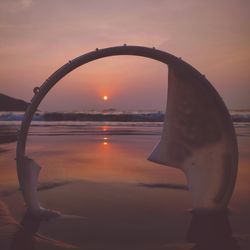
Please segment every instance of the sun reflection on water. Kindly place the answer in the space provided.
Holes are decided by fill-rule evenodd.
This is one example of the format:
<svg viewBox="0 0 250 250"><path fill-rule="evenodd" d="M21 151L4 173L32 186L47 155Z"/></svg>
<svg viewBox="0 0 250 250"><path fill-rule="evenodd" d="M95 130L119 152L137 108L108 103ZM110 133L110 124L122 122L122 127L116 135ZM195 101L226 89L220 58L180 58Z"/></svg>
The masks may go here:
<svg viewBox="0 0 250 250"><path fill-rule="evenodd" d="M103 145L108 145L108 142L109 138L108 137L104 137L103 140Z"/></svg>

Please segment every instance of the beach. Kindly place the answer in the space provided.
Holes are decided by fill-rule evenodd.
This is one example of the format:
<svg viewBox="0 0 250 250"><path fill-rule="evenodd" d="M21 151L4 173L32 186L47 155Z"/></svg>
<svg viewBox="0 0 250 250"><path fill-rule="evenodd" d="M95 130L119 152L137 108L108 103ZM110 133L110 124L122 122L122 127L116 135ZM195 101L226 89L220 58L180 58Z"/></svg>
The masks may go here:
<svg viewBox="0 0 250 250"><path fill-rule="evenodd" d="M198 216L190 212L191 199L184 176L180 170L148 162L147 158L160 138L162 123L158 122L65 122L34 122L28 138L27 149L27 155L38 163L42 168L40 175L38 192L41 203L44 207L59 211L64 214L73 216L37 224L38 233L34 234L23 232L19 224L25 213L25 207L21 194L18 190L15 161L16 141L0 144L0 181L1 185L0 194L2 216L6 218L6 212L13 222L6 223L3 219L0 225L0 244L2 250L9 249L62 249L66 248L87 249L135 249L139 250L178 249L211 249L202 247L208 240L211 244L212 249L249 249L250 245L250 225L249 221L250 211L249 187L250 171L250 122L235 123L239 148L239 170L235 189L229 207L229 212L216 217ZM2 122L1 126L15 129L19 122ZM26 237L18 237L20 231L29 239L25 241L19 240Z"/></svg>

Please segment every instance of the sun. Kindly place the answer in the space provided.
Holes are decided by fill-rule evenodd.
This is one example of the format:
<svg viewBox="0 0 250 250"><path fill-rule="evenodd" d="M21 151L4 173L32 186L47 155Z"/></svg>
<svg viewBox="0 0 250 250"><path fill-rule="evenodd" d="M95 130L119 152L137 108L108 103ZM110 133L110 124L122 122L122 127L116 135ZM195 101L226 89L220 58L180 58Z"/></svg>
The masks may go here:
<svg viewBox="0 0 250 250"><path fill-rule="evenodd" d="M104 95L103 98L104 101L107 101L108 100L108 96Z"/></svg>

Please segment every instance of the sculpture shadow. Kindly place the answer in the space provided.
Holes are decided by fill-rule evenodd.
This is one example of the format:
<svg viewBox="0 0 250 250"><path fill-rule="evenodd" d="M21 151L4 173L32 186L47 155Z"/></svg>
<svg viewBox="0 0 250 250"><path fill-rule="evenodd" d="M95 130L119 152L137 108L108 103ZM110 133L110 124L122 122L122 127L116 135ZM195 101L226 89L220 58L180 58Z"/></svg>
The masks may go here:
<svg viewBox="0 0 250 250"><path fill-rule="evenodd" d="M20 226L16 233L13 234L10 250L33 250L37 249L38 245L38 244L44 246L46 250L48 248L47 247L55 249L74 249L78 248L74 245L69 244L65 242L49 238L38 233L39 228L42 221L44 221L44 220L37 218L33 216L27 211L24 216L21 222L20 221Z"/></svg>
<svg viewBox="0 0 250 250"><path fill-rule="evenodd" d="M21 222L21 226L20 228L13 236L11 247L10 249L13 250L19 250L23 249L30 250L35 250L36 248L36 241L34 237L38 230L41 222L41 220L37 219L30 215L30 213L26 212Z"/></svg>
<svg viewBox="0 0 250 250"><path fill-rule="evenodd" d="M232 231L227 211L220 211L222 212L206 213L202 213L192 212L192 220L190 226L188 230L187 237L188 242L196 244L191 250L221 250L225 249L230 250L240 250L238 243L232 235Z"/></svg>

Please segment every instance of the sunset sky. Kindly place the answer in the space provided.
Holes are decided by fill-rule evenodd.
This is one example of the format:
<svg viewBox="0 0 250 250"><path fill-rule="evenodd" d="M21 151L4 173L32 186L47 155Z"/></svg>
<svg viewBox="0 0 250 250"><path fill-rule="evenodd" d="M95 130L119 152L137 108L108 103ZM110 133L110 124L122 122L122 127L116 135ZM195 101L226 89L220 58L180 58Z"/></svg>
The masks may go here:
<svg viewBox="0 0 250 250"><path fill-rule="evenodd" d="M209 1L193 0L93 0L0 0L0 51L1 55L0 78L0 92L9 95L29 101L33 94L33 87L41 85L44 80L67 61L97 48L102 48L126 44L153 47L169 52L179 57L191 64L206 76L219 92L230 109L250 108L250 30L249 26L250 0L213 0ZM114 108L122 110L165 110L167 87L167 66L158 62L144 58L129 56L117 56L98 60L81 67L67 76L56 85L43 101L40 109L46 111L67 111ZM105 102L103 96L109 97Z"/></svg>

